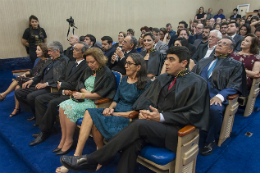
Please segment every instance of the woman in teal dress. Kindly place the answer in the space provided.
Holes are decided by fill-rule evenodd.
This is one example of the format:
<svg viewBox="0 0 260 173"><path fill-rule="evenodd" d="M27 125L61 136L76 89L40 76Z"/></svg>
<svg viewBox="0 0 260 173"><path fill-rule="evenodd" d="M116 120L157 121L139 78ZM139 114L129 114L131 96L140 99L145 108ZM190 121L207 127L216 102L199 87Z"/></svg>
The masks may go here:
<svg viewBox="0 0 260 173"><path fill-rule="evenodd" d="M86 108L94 108L96 107L94 103L95 99L106 98L113 99L116 91L116 80L114 74L106 66L107 58L103 54L101 50L97 48L89 48L83 55L87 62L89 67L85 71L81 76L77 88L77 92L73 94L73 98L62 102L59 106L59 113L62 135L61 140L59 146L52 152L56 152L56 155L62 155L67 153L75 146L75 142L73 140L73 135L75 130L77 119L83 118ZM69 90L64 92L70 92Z"/></svg>
<svg viewBox="0 0 260 173"><path fill-rule="evenodd" d="M145 90L149 85L146 69L146 65L144 60L142 56L138 53L134 53L127 56L125 67L127 76L123 77L118 88L115 96L111 105L107 108L97 108L93 109L91 108L86 110L80 130L80 134L76 150L74 155L78 156L82 155L82 151L92 129L93 137L98 149L103 146L103 136L107 140L111 139L115 135L129 124L130 121L128 117L129 113L133 112L132 106L137 99ZM66 167L60 167L56 170L60 170L57 172L66 172Z"/></svg>

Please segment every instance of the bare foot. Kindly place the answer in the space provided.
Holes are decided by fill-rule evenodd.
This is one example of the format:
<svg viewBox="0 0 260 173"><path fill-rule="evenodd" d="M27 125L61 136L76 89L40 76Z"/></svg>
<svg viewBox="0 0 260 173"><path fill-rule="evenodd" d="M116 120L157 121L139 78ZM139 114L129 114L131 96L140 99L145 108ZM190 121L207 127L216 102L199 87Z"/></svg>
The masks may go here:
<svg viewBox="0 0 260 173"><path fill-rule="evenodd" d="M67 173L69 171L66 167L62 166L60 168L59 166L56 170L56 173Z"/></svg>

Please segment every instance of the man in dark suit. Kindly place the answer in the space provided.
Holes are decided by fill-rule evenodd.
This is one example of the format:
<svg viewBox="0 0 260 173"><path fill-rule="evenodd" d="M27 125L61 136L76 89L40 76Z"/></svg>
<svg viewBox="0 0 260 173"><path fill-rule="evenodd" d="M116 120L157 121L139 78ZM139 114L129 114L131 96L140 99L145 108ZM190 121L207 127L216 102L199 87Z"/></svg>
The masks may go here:
<svg viewBox="0 0 260 173"><path fill-rule="evenodd" d="M116 51L112 57L111 60L111 64L109 68L112 70L120 72L123 76L124 75L126 74L125 67L126 58L127 58L129 54L134 53L138 53L135 48L137 44L137 39L133 36L128 35L128 36L125 37L123 42L122 45L122 51L118 46L116 50Z"/></svg>
<svg viewBox="0 0 260 173"><path fill-rule="evenodd" d="M47 60L45 64L40 73L33 78L22 85L22 88L15 91L15 95L17 99L23 107L26 111L27 110L31 109L33 113L33 117L32 117L26 120L31 121L35 119L35 98L40 95L48 93L50 93L50 89L51 87L55 87L57 86L57 82L65 71L65 69L69 60L69 58L61 54L63 51L63 47L61 43L57 41L53 41L47 45L48 49L48 54L49 54L51 58Z"/></svg>
<svg viewBox="0 0 260 173"><path fill-rule="evenodd" d="M80 42L75 45L73 52L73 56L76 61L70 62L68 65L64 74L58 82L57 85L59 92L50 93L41 95L36 97L35 101L36 123L42 131L38 134L34 134L33 136L36 136L36 139L31 142L30 145L33 146L38 144L42 142L47 139L50 135L52 130L53 124L58 114L58 106L61 102L66 100L70 98L69 93L76 90L76 87L78 79L82 73L87 67L86 61L83 58L83 53L88 49L88 45L84 42Z"/></svg>
<svg viewBox="0 0 260 173"><path fill-rule="evenodd" d="M201 60L201 59L211 57L209 56L214 55L215 51L215 48L218 42L222 37L222 33L221 35L220 31L216 30L212 30L210 33L209 37L208 42L207 44L201 44L198 48L194 55L190 58L194 61L195 64Z"/></svg>
<svg viewBox="0 0 260 173"><path fill-rule="evenodd" d="M198 48L200 44L206 44L208 40L211 29L212 31L211 27L207 26L205 26L203 30L202 39L196 39L193 44L194 47L195 45L196 50Z"/></svg>
<svg viewBox="0 0 260 173"><path fill-rule="evenodd" d="M67 56L70 60L71 61L75 61L75 59L73 57L73 51L74 47L76 44L77 42L78 44L79 38L79 37L75 35L72 35L69 40L69 43L71 46L67 48L65 52L65 56Z"/></svg>
<svg viewBox="0 0 260 173"><path fill-rule="evenodd" d="M221 129L222 122L225 109L228 103L227 96L239 93L243 94L242 83L242 79L245 78L245 70L242 63L228 57L229 54L232 53L235 46L235 44L231 37L225 36L218 42L215 50L215 54L208 58L203 59L196 64L192 71L200 75L207 81L209 90L210 99L210 122L205 145L201 151L200 155L208 155L212 154L213 150L216 145L216 141L215 140L219 137L219 133Z"/></svg>
<svg viewBox="0 0 260 173"><path fill-rule="evenodd" d="M102 49L104 54L108 59L107 66L109 67L111 64L111 58L114 54L114 53L116 50L116 48L112 46L113 40L110 36L104 36L101 38L102 42Z"/></svg>
<svg viewBox="0 0 260 173"><path fill-rule="evenodd" d="M203 29L204 29L204 25L200 23L200 24L197 25L194 31L190 37L191 43L192 45L196 39L202 39Z"/></svg>
<svg viewBox="0 0 260 173"><path fill-rule="evenodd" d="M233 11L233 15L230 16L230 18L236 18L234 19L241 18L241 15L237 14L238 10L236 7Z"/></svg>
<svg viewBox="0 0 260 173"><path fill-rule="evenodd" d="M234 39L235 44L234 51L241 51L241 46L242 40L244 37L240 35L237 34L237 33L239 29L239 24L237 22L233 21L228 24L227 32L228 36L232 37L233 41Z"/></svg>
<svg viewBox="0 0 260 173"><path fill-rule="evenodd" d="M160 30L157 28L153 28L153 29L152 31L155 37L155 46L154 48L161 53L166 57L167 53L166 55L166 51L168 50L168 45L160 40Z"/></svg>
<svg viewBox="0 0 260 173"><path fill-rule="evenodd" d="M209 98L207 84L205 80L199 76L188 71L187 67L189 63L189 50L185 47L172 47L167 50L167 57L165 61L166 67L166 73L159 76L156 79L150 86L137 100L133 106L133 110L140 110L139 119L131 122L128 126L116 135L104 146L89 155L77 156L65 156L61 157L61 163L70 170L77 171L85 170L86 171L95 171L98 164L104 165L113 160L118 152L122 151L120 159L117 168L117 172L125 173L126 172L134 173L136 160L142 148L147 145L166 148L176 153L178 130L188 124L192 124L199 128L206 130L208 125L209 111Z"/></svg>

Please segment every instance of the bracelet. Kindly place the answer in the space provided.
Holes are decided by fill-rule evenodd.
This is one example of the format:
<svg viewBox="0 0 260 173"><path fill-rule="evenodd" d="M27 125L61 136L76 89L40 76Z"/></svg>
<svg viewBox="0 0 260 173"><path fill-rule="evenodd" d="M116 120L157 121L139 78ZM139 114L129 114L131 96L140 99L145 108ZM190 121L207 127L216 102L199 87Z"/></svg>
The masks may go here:
<svg viewBox="0 0 260 173"><path fill-rule="evenodd" d="M84 92L83 94L82 92L81 99L85 99L85 97Z"/></svg>

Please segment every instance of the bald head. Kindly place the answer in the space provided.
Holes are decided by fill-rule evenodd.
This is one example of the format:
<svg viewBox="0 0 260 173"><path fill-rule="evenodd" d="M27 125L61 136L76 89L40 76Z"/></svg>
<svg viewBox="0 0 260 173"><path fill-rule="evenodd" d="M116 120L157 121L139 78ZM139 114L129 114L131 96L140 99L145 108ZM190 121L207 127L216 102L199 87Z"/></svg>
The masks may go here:
<svg viewBox="0 0 260 173"><path fill-rule="evenodd" d="M79 38L77 35L72 35L69 40L69 44L72 46L74 46L77 42L78 44Z"/></svg>

